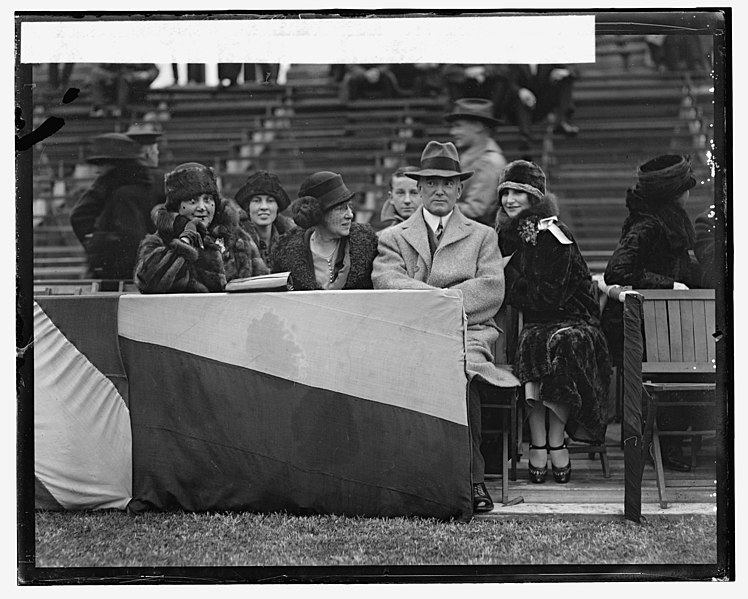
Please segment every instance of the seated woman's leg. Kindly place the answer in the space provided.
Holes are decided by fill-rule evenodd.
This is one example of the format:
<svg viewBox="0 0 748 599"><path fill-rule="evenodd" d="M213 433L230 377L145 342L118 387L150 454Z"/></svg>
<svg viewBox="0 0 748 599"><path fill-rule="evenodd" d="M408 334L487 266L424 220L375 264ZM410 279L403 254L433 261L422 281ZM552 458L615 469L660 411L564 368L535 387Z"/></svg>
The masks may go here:
<svg viewBox="0 0 748 599"><path fill-rule="evenodd" d="M525 386L525 397L530 406L528 422L531 438L529 450L528 470L531 481L537 483L544 482L547 472L547 451L546 408L544 404L537 400L539 393L539 382L527 382Z"/></svg>

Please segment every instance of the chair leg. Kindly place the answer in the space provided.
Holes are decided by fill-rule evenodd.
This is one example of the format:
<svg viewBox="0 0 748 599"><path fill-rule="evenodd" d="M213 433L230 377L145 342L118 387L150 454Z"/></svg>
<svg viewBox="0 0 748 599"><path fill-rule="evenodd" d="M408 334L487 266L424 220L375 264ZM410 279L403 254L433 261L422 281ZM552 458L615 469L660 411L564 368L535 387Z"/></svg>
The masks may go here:
<svg viewBox="0 0 748 599"><path fill-rule="evenodd" d="M510 428L512 429L511 440L512 444L511 457L511 465L509 477L512 481L517 481L517 466L520 454L521 454L521 438L522 434L521 429L521 420L517 421L521 411L518 407L517 402L517 397L516 393L512 400L511 413L511 419Z"/></svg>
<svg viewBox="0 0 748 599"><path fill-rule="evenodd" d="M609 464L608 459L607 453L607 449L603 444L600 454L600 459L604 478L610 478Z"/></svg>
<svg viewBox="0 0 748 599"><path fill-rule="evenodd" d="M660 507L664 509L667 508L666 485L664 475L664 467L662 461L659 432L656 421L655 414L653 414L653 428L652 443L653 447L656 479L658 490Z"/></svg>
<svg viewBox="0 0 748 599"><path fill-rule="evenodd" d="M510 419L510 414L507 413L507 410L502 410L502 453L501 457L502 473L502 504L506 505L508 501L508 488L509 470L508 466L510 458L509 447L509 432L512 426Z"/></svg>

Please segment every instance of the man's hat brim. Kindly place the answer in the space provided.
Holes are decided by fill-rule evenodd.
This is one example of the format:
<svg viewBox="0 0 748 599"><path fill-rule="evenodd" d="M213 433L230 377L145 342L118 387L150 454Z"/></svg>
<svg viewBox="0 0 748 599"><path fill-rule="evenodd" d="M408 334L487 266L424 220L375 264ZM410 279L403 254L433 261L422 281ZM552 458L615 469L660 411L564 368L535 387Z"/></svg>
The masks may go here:
<svg viewBox="0 0 748 599"><path fill-rule="evenodd" d="M412 179L417 180L422 177L442 177L446 178L457 177L461 180L465 180L471 177L474 173L474 171L461 172L437 169L426 169L424 170L404 173L405 176Z"/></svg>
<svg viewBox="0 0 748 599"><path fill-rule="evenodd" d="M149 145L154 143L161 137L161 133L135 133L131 134L127 134L127 136L134 140L137 143L143 145Z"/></svg>
<svg viewBox="0 0 748 599"><path fill-rule="evenodd" d="M462 119L465 120L474 120L482 122L491 127L495 127L503 124L503 121L498 119L473 113L452 112L444 117L447 122L451 122Z"/></svg>
<svg viewBox="0 0 748 599"><path fill-rule="evenodd" d="M114 162L121 161L137 161L141 160L141 157L137 155L130 156L94 156L86 158L85 161L90 164L97 165Z"/></svg>

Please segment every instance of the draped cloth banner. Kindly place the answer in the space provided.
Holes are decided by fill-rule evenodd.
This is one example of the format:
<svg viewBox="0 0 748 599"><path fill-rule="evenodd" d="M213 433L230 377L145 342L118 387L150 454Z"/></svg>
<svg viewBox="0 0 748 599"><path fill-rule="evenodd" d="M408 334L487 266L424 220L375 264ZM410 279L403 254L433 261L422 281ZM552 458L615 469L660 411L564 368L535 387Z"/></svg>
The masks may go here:
<svg viewBox="0 0 748 599"><path fill-rule="evenodd" d="M117 319L118 349L124 367L132 437L132 512L181 509L192 511L225 510L276 511L374 516L411 515L469 520L472 515L469 432L467 425L464 312L459 291L368 291L169 295L118 295ZM74 305L81 297L54 298Z"/></svg>
<svg viewBox="0 0 748 599"><path fill-rule="evenodd" d="M118 387L125 388L118 366L116 298L81 298L76 302L39 298L47 313L38 303L34 303L34 440L36 507L43 509L83 509L126 508L132 493L132 444L129 411Z"/></svg>

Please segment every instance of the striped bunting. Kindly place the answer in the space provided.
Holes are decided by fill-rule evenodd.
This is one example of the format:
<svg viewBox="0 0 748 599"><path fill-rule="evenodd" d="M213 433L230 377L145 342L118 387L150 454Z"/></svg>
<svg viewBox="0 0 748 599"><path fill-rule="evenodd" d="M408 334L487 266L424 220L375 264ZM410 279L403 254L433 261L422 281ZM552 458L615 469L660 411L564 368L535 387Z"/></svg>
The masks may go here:
<svg viewBox="0 0 748 599"><path fill-rule="evenodd" d="M93 365L60 331L35 301L34 306L34 443L36 487L39 494L37 507L48 510L59 506L65 509L85 509L126 508L132 494L132 442L129 412L123 399L112 382ZM101 335L103 331L89 329L89 335Z"/></svg>

